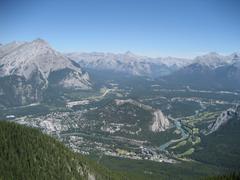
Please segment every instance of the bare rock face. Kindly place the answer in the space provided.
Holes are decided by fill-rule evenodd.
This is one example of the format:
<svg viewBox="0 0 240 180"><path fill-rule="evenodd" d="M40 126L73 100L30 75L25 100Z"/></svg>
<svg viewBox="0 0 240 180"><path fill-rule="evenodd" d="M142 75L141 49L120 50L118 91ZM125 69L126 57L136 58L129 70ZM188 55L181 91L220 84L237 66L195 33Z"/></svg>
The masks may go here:
<svg viewBox="0 0 240 180"><path fill-rule="evenodd" d="M170 123L167 117L165 117L161 110L157 110L153 112L153 124L151 126L151 131L155 132L159 132L164 131L170 127Z"/></svg>
<svg viewBox="0 0 240 180"><path fill-rule="evenodd" d="M62 87L66 88L83 89L90 89L91 85L89 81L89 75L86 73L81 76L80 76L78 72L74 71L70 73L65 77L65 78L61 80L59 84L63 86Z"/></svg>
<svg viewBox="0 0 240 180"><path fill-rule="evenodd" d="M169 128L170 128L170 123L167 117L165 117L161 110L152 108L151 106L143 104L139 102L132 99L128 99L126 100L115 100L116 104L118 105L122 105L126 103L128 103L140 107L138 108L142 108L147 111L150 111L153 117L152 120L153 124L150 125L150 131L155 132L160 132L164 131Z"/></svg>
<svg viewBox="0 0 240 180"><path fill-rule="evenodd" d="M238 116L239 114L239 106L235 107L237 108L230 108L225 111L223 111L217 119L213 123L208 126L209 132L206 134L210 134L216 131L222 126L226 124L229 120L235 116Z"/></svg>

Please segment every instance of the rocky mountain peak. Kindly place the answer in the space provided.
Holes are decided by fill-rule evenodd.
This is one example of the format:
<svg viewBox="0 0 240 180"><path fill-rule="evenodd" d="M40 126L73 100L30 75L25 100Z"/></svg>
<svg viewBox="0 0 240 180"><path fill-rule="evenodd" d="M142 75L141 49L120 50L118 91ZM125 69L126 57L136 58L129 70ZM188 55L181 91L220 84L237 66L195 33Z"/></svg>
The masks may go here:
<svg viewBox="0 0 240 180"><path fill-rule="evenodd" d="M34 42L41 43L47 43L48 45L48 42L43 39L39 38L36 39L32 41Z"/></svg>
<svg viewBox="0 0 240 180"><path fill-rule="evenodd" d="M51 48L50 44L46 41L40 38L38 38L29 43L32 45L41 47L40 46L44 47L43 46L50 48Z"/></svg>
<svg viewBox="0 0 240 180"><path fill-rule="evenodd" d="M18 84L14 81L10 88L18 87L18 89L14 89L11 91L18 93L18 94L23 93L19 98L31 99L23 102L22 99L19 104L25 104L38 101L41 97L42 93L52 84L54 84L63 88L83 89L87 89L91 88L91 85L88 74L82 71L81 67L72 61L64 55L54 50L45 40L41 39L37 39L30 42L26 42L19 45L10 44L5 48L0 48L0 67L0 79L11 76L11 77L19 79ZM1 90L7 94L8 93L6 88ZM17 94L12 94L8 96L14 96ZM28 94L25 93L28 89ZM51 79L51 82L48 80Z"/></svg>

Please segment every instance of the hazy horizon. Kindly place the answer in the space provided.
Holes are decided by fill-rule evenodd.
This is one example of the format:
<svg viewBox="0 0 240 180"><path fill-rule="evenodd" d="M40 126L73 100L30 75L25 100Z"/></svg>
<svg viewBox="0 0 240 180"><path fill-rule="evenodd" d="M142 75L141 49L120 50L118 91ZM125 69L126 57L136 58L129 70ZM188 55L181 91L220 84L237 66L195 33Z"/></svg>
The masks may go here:
<svg viewBox="0 0 240 180"><path fill-rule="evenodd" d="M52 48L57 50L62 53L66 54L77 53L89 53L87 54L96 53L113 54L118 55L116 54L121 54L132 53L133 55L145 57L150 58L167 58L169 57L176 58L191 59L189 60L196 58L197 56L201 56L213 53L215 53L222 56L227 56L231 55L235 53L239 54L240 52L240 51L231 52L227 53L223 53L214 51L202 52L198 52L189 56L175 56L170 54L168 55L157 55L155 56L151 55L147 55L127 50L127 51L112 52L108 51L84 51L80 50L72 51L63 51L59 50L53 46L45 39L38 37L38 38L30 40L31 41L12 41L4 43L2 43L0 42L1 45L5 45L16 42L22 43L29 42L33 41L37 39L42 39L48 43Z"/></svg>
<svg viewBox="0 0 240 180"><path fill-rule="evenodd" d="M180 2L175 0L168 1L144 0L140 2L135 0L127 1L113 1L109 0L103 1L80 1L74 0L68 1L64 0L60 1L35 1L25 0L21 1L11 0L7 1L5 0L0 2L0 43L6 43L12 41L29 41L39 37L48 41L53 47L62 52L72 52L76 51L85 52L104 52L121 53L130 51L140 55L152 57L164 57L169 56L190 58L210 52L216 52L222 54L229 54L233 52L239 52L240 42L240 25L238 21L240 14L239 8L240 2L235 0L225 1L195 1L185 0Z"/></svg>

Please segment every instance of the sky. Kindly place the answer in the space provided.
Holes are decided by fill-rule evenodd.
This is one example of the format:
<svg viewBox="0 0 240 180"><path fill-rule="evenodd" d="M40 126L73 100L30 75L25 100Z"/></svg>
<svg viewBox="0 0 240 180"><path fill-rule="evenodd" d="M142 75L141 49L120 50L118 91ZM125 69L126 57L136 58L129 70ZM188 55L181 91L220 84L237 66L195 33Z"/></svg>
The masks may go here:
<svg viewBox="0 0 240 180"><path fill-rule="evenodd" d="M168 56L191 57L209 52L216 52L226 54L234 52L240 52L240 0L132 0L0 0L0 43L4 44L13 41L30 41L37 38L41 38L47 41L56 49L63 52L71 52L75 51L84 52L105 52L122 53L127 51L131 51L137 54L154 57L159 56Z"/></svg>

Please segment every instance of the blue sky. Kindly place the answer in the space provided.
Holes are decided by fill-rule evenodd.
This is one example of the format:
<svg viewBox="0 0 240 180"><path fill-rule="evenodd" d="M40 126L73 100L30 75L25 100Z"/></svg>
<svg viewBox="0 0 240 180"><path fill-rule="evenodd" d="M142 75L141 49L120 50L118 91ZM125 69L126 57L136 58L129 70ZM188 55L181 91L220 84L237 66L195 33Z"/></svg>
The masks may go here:
<svg viewBox="0 0 240 180"><path fill-rule="evenodd" d="M93 51L112 52L124 52L129 50L137 54L153 56L169 56L190 57L212 51L226 54L231 52L240 51L240 1L236 0L167 0L163 1L159 0L35 0L0 0L0 42L5 43L16 40L19 41L29 41L39 37L48 41L52 46L60 51L69 52L74 51L89 52Z"/></svg>

